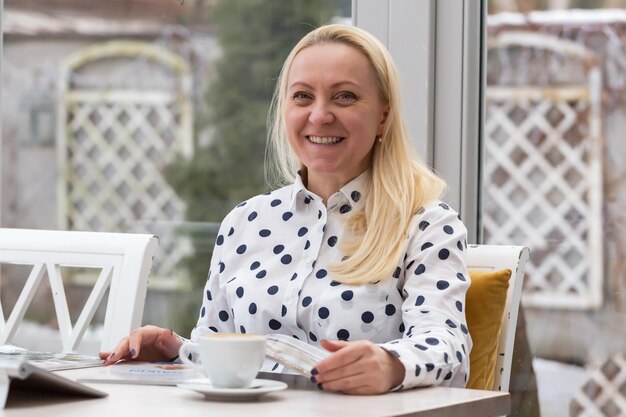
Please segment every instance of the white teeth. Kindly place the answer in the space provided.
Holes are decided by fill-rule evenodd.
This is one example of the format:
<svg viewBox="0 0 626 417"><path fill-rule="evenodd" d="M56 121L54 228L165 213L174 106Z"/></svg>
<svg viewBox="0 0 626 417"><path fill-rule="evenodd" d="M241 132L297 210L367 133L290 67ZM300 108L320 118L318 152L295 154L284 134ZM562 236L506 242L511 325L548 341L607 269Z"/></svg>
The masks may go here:
<svg viewBox="0 0 626 417"><path fill-rule="evenodd" d="M311 136L307 136L308 140L314 143L321 144L333 144L338 142L343 138L339 137L327 137Z"/></svg>

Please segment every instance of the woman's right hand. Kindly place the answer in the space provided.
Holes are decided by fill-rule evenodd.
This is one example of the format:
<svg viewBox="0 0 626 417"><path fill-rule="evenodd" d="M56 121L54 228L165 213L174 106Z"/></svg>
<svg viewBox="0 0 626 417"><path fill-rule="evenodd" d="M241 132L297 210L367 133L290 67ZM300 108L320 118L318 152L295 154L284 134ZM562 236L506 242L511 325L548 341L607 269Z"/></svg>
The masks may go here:
<svg viewBox="0 0 626 417"><path fill-rule="evenodd" d="M109 365L115 363L121 359L143 361L170 361L174 359L178 356L179 349L182 344L181 338L170 329L166 329L151 325L148 325L132 331L129 336L123 338L112 352L99 352L100 359L105 359L104 365Z"/></svg>

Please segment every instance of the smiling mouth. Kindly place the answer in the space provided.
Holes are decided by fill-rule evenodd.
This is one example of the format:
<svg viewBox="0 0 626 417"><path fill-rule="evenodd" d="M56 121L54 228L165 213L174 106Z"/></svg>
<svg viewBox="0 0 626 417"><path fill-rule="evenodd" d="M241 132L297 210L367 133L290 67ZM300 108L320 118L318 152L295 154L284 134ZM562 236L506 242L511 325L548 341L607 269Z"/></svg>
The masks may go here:
<svg viewBox="0 0 626 417"><path fill-rule="evenodd" d="M317 144L335 144L341 142L344 138L345 137L341 137L319 136L315 136L309 135L311 136L306 136L307 140L310 142Z"/></svg>

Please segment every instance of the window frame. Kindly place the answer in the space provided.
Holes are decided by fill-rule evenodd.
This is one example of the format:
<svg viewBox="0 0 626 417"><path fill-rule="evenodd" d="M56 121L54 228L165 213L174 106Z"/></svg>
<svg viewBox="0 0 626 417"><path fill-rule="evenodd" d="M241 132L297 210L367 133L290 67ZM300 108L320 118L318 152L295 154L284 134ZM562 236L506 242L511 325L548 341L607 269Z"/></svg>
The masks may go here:
<svg viewBox="0 0 626 417"><path fill-rule="evenodd" d="M402 83L403 111L415 148L425 161L447 181L448 189L445 200L459 211L468 229L468 242L480 243L482 238L480 215L481 209L482 131L484 112L484 48L486 13L486 0L357 0L353 0L352 20L354 24L374 34L388 47L398 66Z"/></svg>
<svg viewBox="0 0 626 417"><path fill-rule="evenodd" d="M4 11L4 4L3 0L0 0L0 74L2 74L3 53L4 53L3 49L4 31L3 23ZM2 177L4 172L3 163L3 157L2 146L0 146L0 227L4 226L2 221L3 215L3 182ZM3 85L1 77L0 80L0 142L3 135L3 112L2 99Z"/></svg>

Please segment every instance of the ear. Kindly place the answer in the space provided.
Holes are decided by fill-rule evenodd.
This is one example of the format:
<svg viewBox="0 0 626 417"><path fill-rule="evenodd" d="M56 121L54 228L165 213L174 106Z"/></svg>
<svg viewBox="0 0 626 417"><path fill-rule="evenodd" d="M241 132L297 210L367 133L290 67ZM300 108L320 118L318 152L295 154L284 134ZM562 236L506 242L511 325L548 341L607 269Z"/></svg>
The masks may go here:
<svg viewBox="0 0 626 417"><path fill-rule="evenodd" d="M380 135L384 129L390 110L390 108L389 104L386 104L383 109L383 111L381 121L379 125L379 130L378 134Z"/></svg>

